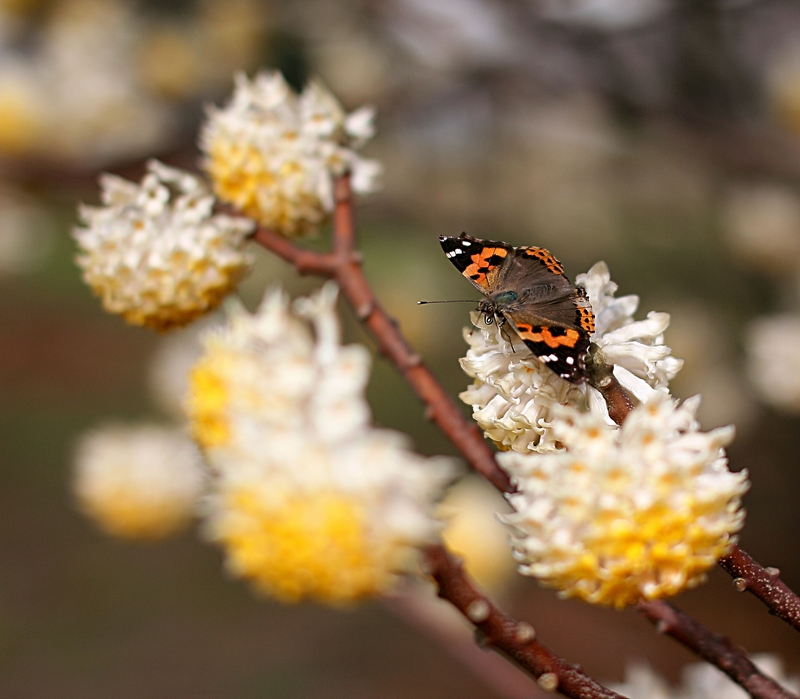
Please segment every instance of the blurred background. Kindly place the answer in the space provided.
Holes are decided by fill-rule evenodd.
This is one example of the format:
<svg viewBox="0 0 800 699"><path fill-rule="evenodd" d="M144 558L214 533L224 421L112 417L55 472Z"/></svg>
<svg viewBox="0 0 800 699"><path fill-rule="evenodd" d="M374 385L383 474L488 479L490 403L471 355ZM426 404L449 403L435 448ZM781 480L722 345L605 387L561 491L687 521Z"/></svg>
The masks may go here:
<svg viewBox="0 0 800 699"><path fill-rule="evenodd" d="M370 697L375 699L520 696L476 672L468 652L430 632L438 612L376 602L346 612L311 606L286 607L254 596L243 582L225 578L221 555L192 530L170 540L145 545L110 539L79 513L70 490L74 443L84 431L109 419L175 422L164 377L182 370L196 343L193 329L162 338L103 313L73 264L76 202L97 203L96 174L105 170L138 180L149 156L189 169L197 168L196 131L206 104L226 99L236 70L279 67L295 87L318 74L350 110L368 102L378 108L378 135L365 152L385 165L384 189L358 206L366 271L384 304L454 395L469 383L458 367L469 306L416 306L416 299L461 298L473 292L441 253L436 236L461 233L547 247L563 262L571 279L603 258L623 293L641 296L640 318L653 309L673 314L666 341L687 364L672 384L677 396L704 395L700 418L705 429L734 422L738 437L728 452L733 470L748 468L752 481L742 546L764 565L776 565L789 585L799 589L800 300L800 3L790 0L313 0L261 2L256 0L0 0L0 696L15 699L207 697L218 698ZM543 642L602 681L619 680L628 661L643 657L673 681L691 656L636 615L561 601L529 580L498 574L491 584L509 611L533 624ZM797 637L754 599L734 592L727 575L713 569L708 584L679 598L679 605L752 652L774 651L800 673ZM378 358L369 393L378 423L409 432L421 453L454 453L394 371ZM297 294L317 285L261 251L257 267L242 289L247 305L254 306L265 286L278 281ZM346 315L349 339L368 342L350 315ZM468 645L470 632L452 627Z"/></svg>

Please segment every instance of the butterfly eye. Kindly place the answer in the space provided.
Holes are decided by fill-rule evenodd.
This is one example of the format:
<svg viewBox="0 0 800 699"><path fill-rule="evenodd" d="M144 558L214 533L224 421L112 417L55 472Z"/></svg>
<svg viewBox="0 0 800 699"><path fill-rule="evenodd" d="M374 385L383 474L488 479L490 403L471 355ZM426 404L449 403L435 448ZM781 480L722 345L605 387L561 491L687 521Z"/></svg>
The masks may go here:
<svg viewBox="0 0 800 699"><path fill-rule="evenodd" d="M490 314L486 313L488 314L485 314L484 319L486 325L492 325L494 322L494 316Z"/></svg>

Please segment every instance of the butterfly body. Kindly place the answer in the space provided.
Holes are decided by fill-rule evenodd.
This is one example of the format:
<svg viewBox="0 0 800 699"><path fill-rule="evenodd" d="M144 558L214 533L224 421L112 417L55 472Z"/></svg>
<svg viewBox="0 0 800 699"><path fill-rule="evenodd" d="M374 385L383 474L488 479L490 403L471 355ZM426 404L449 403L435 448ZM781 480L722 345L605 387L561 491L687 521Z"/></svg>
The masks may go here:
<svg viewBox="0 0 800 699"><path fill-rule="evenodd" d="M489 323L497 321L499 327L509 324L539 360L569 382L579 384L586 380L585 357L594 328L594 317L584 289L574 287L566 277L561 263L545 249L536 247L515 247L503 242L483 240L463 234L459 237L440 236L439 241L446 255L454 265L486 298L480 302L478 309Z"/></svg>

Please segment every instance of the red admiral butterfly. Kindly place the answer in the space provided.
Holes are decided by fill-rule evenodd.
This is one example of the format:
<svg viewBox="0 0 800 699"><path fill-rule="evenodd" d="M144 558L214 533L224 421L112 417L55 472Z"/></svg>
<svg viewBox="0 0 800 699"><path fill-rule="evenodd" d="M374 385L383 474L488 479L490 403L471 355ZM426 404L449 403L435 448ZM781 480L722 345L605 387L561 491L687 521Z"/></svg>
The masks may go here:
<svg viewBox="0 0 800 699"><path fill-rule="evenodd" d="M538 247L514 247L504 242L481 240L462 233L460 237L440 236L439 241L446 255L459 271L486 297L478 306L488 325L497 320L499 328L509 322L522 340L542 362L567 381L578 385L586 380L585 358L594 328L594 316L585 290L574 286L565 276L561 263L546 250Z"/></svg>

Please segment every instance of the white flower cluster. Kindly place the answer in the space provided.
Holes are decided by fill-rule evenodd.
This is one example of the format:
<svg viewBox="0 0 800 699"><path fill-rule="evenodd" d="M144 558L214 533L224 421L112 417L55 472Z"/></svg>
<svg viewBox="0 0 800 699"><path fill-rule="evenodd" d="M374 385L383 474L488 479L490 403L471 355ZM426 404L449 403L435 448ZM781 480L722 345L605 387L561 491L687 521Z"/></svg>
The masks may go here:
<svg viewBox="0 0 800 699"><path fill-rule="evenodd" d="M516 335L509 340L495 323L487 327L477 312L472 319L478 330L464 332L470 347L460 364L465 372L477 380L459 397L473 408L473 416L486 435L501 447L522 453L551 451L559 446L551 431L557 406L569 405L590 411L609 422L607 409L600 393L586 384L574 385L561 378L536 359ZM638 306L638 297L634 295L614 298L618 286L611 281L607 266L602 262L594 265L587 274L578 275L576 283L586 289L594 312L596 330L592 340L601 348L618 381L639 400L648 400L658 391L666 391L669 380L680 370L683 361L671 356L671 350L664 342L663 334L669 323L669 314L650 312L646 320L636 321L632 318Z"/></svg>
<svg viewBox="0 0 800 699"><path fill-rule="evenodd" d="M226 549L228 566L235 574L251 579L260 590L288 602L308 598L338 604L389 590L399 574L413 570L421 546L436 540L440 526L431 513L451 473L447 463L420 457L409 450L401 434L372 427L364 390L369 377L370 357L363 345L340 345L335 285L327 284L317 295L296 301L293 314L286 296L278 290L267 293L256 315L234 308L227 328L210 333L205 340L205 353L193 371L189 411L195 435L217 476L216 493L208 502L208 532Z"/></svg>
<svg viewBox="0 0 800 699"><path fill-rule="evenodd" d="M749 325L745 339L745 345L749 356L748 371L751 381L765 402L791 413L800 413L800 316L786 313L758 318Z"/></svg>
<svg viewBox="0 0 800 699"><path fill-rule="evenodd" d="M77 260L86 282L101 299L106 310L121 315L129 323L162 330L185 324L217 307L224 297L233 290L252 264L252 256L244 249L247 235L253 230L253 221L213 213L214 199L198 177L153 160L148 163L148 171L139 185L112 175L101 177L103 207L81 206L80 216L85 227L75 228L74 235L80 251Z"/></svg>
<svg viewBox="0 0 800 699"><path fill-rule="evenodd" d="M153 425L134 426L110 425L90 432L79 441L76 451L73 489L81 509L110 534L130 538L160 538L173 533L189 523L202 488L204 478L199 451L189 438L179 430Z"/></svg>
<svg viewBox="0 0 800 699"><path fill-rule="evenodd" d="M294 93L279 72L261 72L251 81L243 74L237 75L235 91L228 105L221 109L211 108L201 134L201 148L205 155L204 164L219 199L230 203L265 226L287 236L296 236L314 232L334 208L333 178L350 171L354 192L369 192L375 189L381 167L376 161L363 159L355 153L374 133L372 108L362 108L347 116L336 98L318 82L312 81L299 96Z"/></svg>
<svg viewBox="0 0 800 699"><path fill-rule="evenodd" d="M691 663L683 669L681 686L670 687L664 679L657 674L647 665L637 664L627 667L624 683L610 684L609 688L631 699L747 699L748 693L742 688L734 683L719 669L708 663ZM772 678L787 691L797 693L800 689L800 679L796 676L786 676L783 663L778 657L768 654L760 654L752 657L752 661L763 673Z"/></svg>
<svg viewBox="0 0 800 699"><path fill-rule="evenodd" d="M634 409L620 428L610 427L595 415L561 407L552 426L553 436L565 449L547 454L518 454L510 452L499 455L501 466L509 472L519 491L507 497L516 512L502 518L512 533L512 544L521 572L558 589L563 597L577 597L592 603L623 607L639 600L666 597L702 582L706 570L727 553L744 521L741 498L747 488L746 472L730 473L722 448L733 439L732 426L702 433L694 418L700 399L689 399L680 406L666 394L658 391L650 401Z"/></svg>

